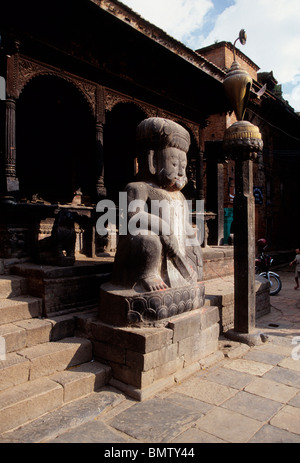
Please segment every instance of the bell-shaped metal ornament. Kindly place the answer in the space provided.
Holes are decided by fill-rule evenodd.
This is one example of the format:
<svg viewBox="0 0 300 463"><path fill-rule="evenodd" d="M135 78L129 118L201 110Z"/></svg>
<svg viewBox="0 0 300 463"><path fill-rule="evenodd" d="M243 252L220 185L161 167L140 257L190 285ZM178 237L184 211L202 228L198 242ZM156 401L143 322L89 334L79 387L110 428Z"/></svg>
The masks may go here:
<svg viewBox="0 0 300 463"><path fill-rule="evenodd" d="M227 97L232 106L238 121L243 120L245 113L246 107L249 100L250 92L252 85L252 79L248 72L242 68L240 64L235 60L234 61L224 81L224 86Z"/></svg>

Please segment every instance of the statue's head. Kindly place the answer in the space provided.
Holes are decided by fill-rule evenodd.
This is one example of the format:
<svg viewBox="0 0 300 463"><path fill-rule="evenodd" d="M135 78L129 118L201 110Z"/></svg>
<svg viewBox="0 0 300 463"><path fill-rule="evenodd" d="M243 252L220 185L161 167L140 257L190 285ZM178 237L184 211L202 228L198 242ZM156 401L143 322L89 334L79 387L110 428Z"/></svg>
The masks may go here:
<svg viewBox="0 0 300 463"><path fill-rule="evenodd" d="M163 188L170 191L181 190L187 183L186 171L187 159L186 155L189 149L190 143L190 135L182 126L172 121L162 118L156 117L147 119L140 123L137 129L137 140L139 169L145 177L154 178L157 184Z"/></svg>

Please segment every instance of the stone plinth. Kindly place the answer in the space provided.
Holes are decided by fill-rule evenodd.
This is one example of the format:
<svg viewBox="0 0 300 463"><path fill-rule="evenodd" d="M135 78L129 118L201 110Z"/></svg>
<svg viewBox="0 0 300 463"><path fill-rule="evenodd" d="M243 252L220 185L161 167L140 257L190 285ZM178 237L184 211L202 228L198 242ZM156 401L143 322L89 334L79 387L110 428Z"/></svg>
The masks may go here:
<svg viewBox="0 0 300 463"><path fill-rule="evenodd" d="M45 316L72 311L85 308L91 306L96 306L99 295L99 286L105 279L105 275L111 271L111 263L107 262L89 262L77 262L72 266L61 267L61 266L40 265L29 263L14 265L11 270L15 274L27 278L28 293L33 296L41 298L43 307L41 315Z"/></svg>
<svg viewBox="0 0 300 463"><path fill-rule="evenodd" d="M169 288L164 290L140 293L133 290L116 289L116 287L110 283L106 283L101 286L99 307L98 311L100 320L105 323L120 326L126 326L130 323L141 322L149 320L160 320L185 312L200 308L204 305L204 284L201 282L177 288Z"/></svg>
<svg viewBox="0 0 300 463"><path fill-rule="evenodd" d="M213 279L205 282L205 287L206 301L218 307L220 314L220 334L224 334L229 330L233 329L234 325L234 276L232 275L222 278ZM255 318L257 319L270 312L270 305L269 284L267 280L256 275L255 280Z"/></svg>
<svg viewBox="0 0 300 463"><path fill-rule="evenodd" d="M118 327L98 321L91 321L88 330L94 346L94 357L110 365L112 371L112 379L110 384L125 392L136 400L142 400L149 397L200 369L201 360L217 351L218 347L219 327L219 312L217 307L203 307L198 309L172 317L156 323L155 326L145 325L126 327Z"/></svg>

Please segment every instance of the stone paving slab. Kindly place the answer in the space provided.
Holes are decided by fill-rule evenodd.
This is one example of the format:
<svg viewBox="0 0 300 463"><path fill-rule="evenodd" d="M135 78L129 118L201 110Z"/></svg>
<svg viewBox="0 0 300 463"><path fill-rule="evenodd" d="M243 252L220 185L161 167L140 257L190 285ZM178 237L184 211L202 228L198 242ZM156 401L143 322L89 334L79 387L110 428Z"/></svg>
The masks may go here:
<svg viewBox="0 0 300 463"><path fill-rule="evenodd" d="M277 353L273 353L262 351L251 351L242 357L247 360L252 360L257 362L264 363L271 365L278 365L282 360L286 359L286 357Z"/></svg>
<svg viewBox="0 0 300 463"><path fill-rule="evenodd" d="M298 388L300 388L300 377L299 372L276 366L266 373L264 376L265 379L270 379L284 384Z"/></svg>
<svg viewBox="0 0 300 463"><path fill-rule="evenodd" d="M223 403L221 407L237 412L254 419L265 422L272 418L281 408L282 404L273 400L261 397L244 391L240 391L232 398Z"/></svg>
<svg viewBox="0 0 300 463"><path fill-rule="evenodd" d="M263 363L250 360L242 359L237 359L233 360L229 360L224 367L229 368L246 373L248 373L257 376L262 376L270 370L272 369L272 366Z"/></svg>
<svg viewBox="0 0 300 463"><path fill-rule="evenodd" d="M253 376L247 373L242 372L235 370L223 367L216 369L210 373L207 374L206 377L209 381L215 382L239 390L245 387L253 380Z"/></svg>
<svg viewBox="0 0 300 463"><path fill-rule="evenodd" d="M297 394L298 390L296 388L264 378L257 378L252 382L246 386L245 391L249 392L256 395L274 400L283 403L287 402L291 399Z"/></svg>
<svg viewBox="0 0 300 463"><path fill-rule="evenodd" d="M300 409L300 391L297 395L292 398L289 402L289 404L295 407L299 407Z"/></svg>
<svg viewBox="0 0 300 463"><path fill-rule="evenodd" d="M226 441L215 436L211 434L205 432L198 429L194 426L181 434L173 440L171 442L174 444L178 444L182 443L187 444L198 444L209 443L211 444L226 443Z"/></svg>
<svg viewBox="0 0 300 463"><path fill-rule="evenodd" d="M122 444L129 443L136 443L136 440L127 436L123 437L122 435L111 428L101 421L95 420L88 423L85 423L63 434L52 440L48 441L48 443L65 443L74 444L78 443L82 444L87 443L118 443Z"/></svg>
<svg viewBox="0 0 300 463"><path fill-rule="evenodd" d="M196 377L187 381L183 384L177 387L176 390L196 399L215 405L219 405L229 398L236 394L237 390L227 386L204 379L198 380L200 379Z"/></svg>
<svg viewBox="0 0 300 463"><path fill-rule="evenodd" d="M245 416L236 412L222 408L216 407L208 414L198 420L196 424L198 429L202 430L228 442L233 443L245 443L262 427L262 423L259 421Z"/></svg>
<svg viewBox="0 0 300 463"><path fill-rule="evenodd" d="M299 408L290 406L291 405L287 405L281 409L277 414L270 422L270 424L282 429L286 430L286 431L295 433L300 435L300 412Z"/></svg>
<svg viewBox="0 0 300 463"><path fill-rule="evenodd" d="M106 423L117 430L122 432L144 443L153 442L160 443L169 442L187 429L202 415L202 411L193 410L189 407L181 405L176 402L156 398L140 403L136 404L119 414L110 421Z"/></svg>
<svg viewBox="0 0 300 463"><path fill-rule="evenodd" d="M176 403L185 408L195 411L200 414L205 414L213 407L212 405L193 398L186 395L175 392L167 396L165 400L168 401Z"/></svg>
<svg viewBox="0 0 300 463"><path fill-rule="evenodd" d="M285 444L290 443L300 443L300 436L267 424L261 428L248 442L249 443L263 444L272 443L283 443Z"/></svg>
<svg viewBox="0 0 300 463"><path fill-rule="evenodd" d="M285 358L278 364L279 366L285 368L290 369L295 371L300 372L300 362L299 360L295 360L292 358Z"/></svg>

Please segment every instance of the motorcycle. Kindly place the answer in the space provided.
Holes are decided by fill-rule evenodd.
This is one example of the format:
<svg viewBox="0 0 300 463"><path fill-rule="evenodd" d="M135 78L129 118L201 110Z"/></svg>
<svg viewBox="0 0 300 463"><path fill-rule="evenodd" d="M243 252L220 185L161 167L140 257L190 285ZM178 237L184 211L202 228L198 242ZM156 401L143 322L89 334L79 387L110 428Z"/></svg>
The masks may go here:
<svg viewBox="0 0 300 463"><path fill-rule="evenodd" d="M260 254L255 260L255 272L256 274L265 278L269 281L270 285L270 295L272 296L278 294L282 288L282 283L279 275L269 270L272 264L273 260L269 255L265 254L264 249L263 249Z"/></svg>

